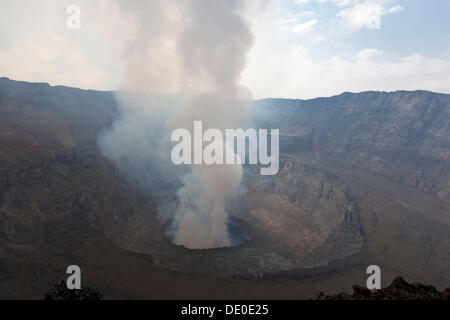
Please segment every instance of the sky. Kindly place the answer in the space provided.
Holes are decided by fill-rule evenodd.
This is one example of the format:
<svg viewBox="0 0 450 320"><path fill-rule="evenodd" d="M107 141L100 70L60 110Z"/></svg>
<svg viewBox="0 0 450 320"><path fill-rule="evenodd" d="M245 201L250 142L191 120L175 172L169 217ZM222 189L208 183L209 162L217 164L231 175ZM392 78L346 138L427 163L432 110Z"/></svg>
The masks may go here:
<svg viewBox="0 0 450 320"><path fill-rule="evenodd" d="M246 66L241 76L241 83L249 89L255 99L269 97L297 98L304 99L339 94L346 91L355 92L374 90L386 91L423 89L437 92L450 93L450 0L248 0L242 7L242 13L248 22L254 35L254 44L247 57ZM137 26L129 21L118 3L124 0L45 0L0 0L0 76L20 80L78 87L86 89L115 90L121 87L124 50L131 46ZM67 7L74 4L81 8L81 30L71 30L67 28ZM160 28L171 28L162 24Z"/></svg>

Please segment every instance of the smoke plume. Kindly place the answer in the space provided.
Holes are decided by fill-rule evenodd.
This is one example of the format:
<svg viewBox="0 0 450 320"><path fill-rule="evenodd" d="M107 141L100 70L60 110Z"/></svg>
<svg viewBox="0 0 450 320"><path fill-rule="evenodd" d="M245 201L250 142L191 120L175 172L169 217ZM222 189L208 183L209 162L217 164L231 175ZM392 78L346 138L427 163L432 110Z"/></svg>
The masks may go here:
<svg viewBox="0 0 450 320"><path fill-rule="evenodd" d="M152 192L164 189L164 185L177 182L179 187L177 191L178 205L170 214L172 221L167 233L175 243L191 248L213 248L233 245L228 232L227 203L237 196L242 178L242 167L238 165L193 165L188 168L174 168L170 161L170 133L177 128L192 130L194 120L202 120L204 129L245 128L248 122L243 101L251 98L250 90L239 85L241 73L245 66L247 54L253 43L253 36L243 14L244 8L242 2L230 0L200 1L119 1L122 18L133 26L133 36L127 41L123 56L123 73L121 91L117 96L122 115L108 131L99 136L99 144L105 156L116 163L119 168L140 187Z"/></svg>

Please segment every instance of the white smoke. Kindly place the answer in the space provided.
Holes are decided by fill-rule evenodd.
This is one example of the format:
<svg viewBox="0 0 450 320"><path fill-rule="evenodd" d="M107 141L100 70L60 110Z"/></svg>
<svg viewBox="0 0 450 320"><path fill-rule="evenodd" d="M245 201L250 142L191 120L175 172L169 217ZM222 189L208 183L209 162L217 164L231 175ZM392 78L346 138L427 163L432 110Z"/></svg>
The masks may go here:
<svg viewBox="0 0 450 320"><path fill-rule="evenodd" d="M123 172L142 185L166 182L178 174L182 185L177 192L179 204L172 216L172 223L168 231L175 243L191 248L213 248L232 245L228 232L228 222L227 203L237 195L242 177L242 167L238 165L194 165L187 171L170 169L170 133L177 128L192 129L194 120L202 120L204 128L241 128L249 125L242 99L251 99L251 94L248 89L239 85L241 75L246 63L246 57L253 43L253 36L243 14L245 9L240 1L226 0L204 1L197 0L177 1L119 1L120 10L125 20L134 27L133 37L129 39L124 54L124 68L121 89L131 91L183 94L184 96L169 97L153 95L121 93L118 98L121 109L121 118L99 138L99 144L105 156L117 163Z"/></svg>

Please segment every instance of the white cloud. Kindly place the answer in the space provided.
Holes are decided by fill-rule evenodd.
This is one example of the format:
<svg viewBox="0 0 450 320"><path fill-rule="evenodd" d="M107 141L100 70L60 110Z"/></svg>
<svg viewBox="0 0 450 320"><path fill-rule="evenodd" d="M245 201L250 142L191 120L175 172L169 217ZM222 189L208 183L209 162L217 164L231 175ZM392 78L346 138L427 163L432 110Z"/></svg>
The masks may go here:
<svg viewBox="0 0 450 320"><path fill-rule="evenodd" d="M366 61L371 59L377 56L381 56L383 53L383 51L376 49L372 49L364 49L358 52L357 55L357 59L361 61Z"/></svg>
<svg viewBox="0 0 450 320"><path fill-rule="evenodd" d="M86 88L112 88L117 84L118 78L115 79L88 59L70 39L54 35L47 39L42 37L36 39L35 43L15 45L6 49L0 48L0 75L19 80L35 82L48 82L55 85L65 85ZM46 43L45 47L39 44L39 43ZM60 54L64 50L64 55Z"/></svg>
<svg viewBox="0 0 450 320"><path fill-rule="evenodd" d="M314 11L308 10L300 12L296 14L295 15L295 16L300 18L311 17L314 15Z"/></svg>
<svg viewBox="0 0 450 320"><path fill-rule="evenodd" d="M317 20L315 18L304 23L298 24L292 27L292 31L296 33L305 33L310 31L313 27L313 26L317 24Z"/></svg>
<svg viewBox="0 0 450 320"><path fill-rule="evenodd" d="M338 12L337 16L343 19L344 22L349 30L357 30L366 27L369 29L381 29L381 18L385 15L401 11L404 8L398 5L388 8L387 9L387 4L393 0L365 0L361 1L355 0L332 0L340 7L346 7Z"/></svg>
<svg viewBox="0 0 450 320"><path fill-rule="evenodd" d="M388 11L389 15L390 14L404 10L403 9L403 7L399 5L395 5L397 6L390 7Z"/></svg>
<svg viewBox="0 0 450 320"><path fill-rule="evenodd" d="M298 5L303 5L309 2L309 0L295 0L295 3Z"/></svg>
<svg viewBox="0 0 450 320"><path fill-rule="evenodd" d="M352 4L356 4L360 1L358 0L333 0L333 2L336 6L340 7L344 7Z"/></svg>
<svg viewBox="0 0 450 320"><path fill-rule="evenodd" d="M292 18L281 18L280 21L282 23L293 23L298 21L298 18L294 18L296 17Z"/></svg>
<svg viewBox="0 0 450 320"><path fill-rule="evenodd" d="M381 90L385 91L402 90L415 90L420 89L450 93L450 59L429 57L418 54L405 55L395 58L389 55L392 51L386 47L386 53L376 48L368 48L354 52L349 52L347 47L343 44L341 52L330 51L326 46L312 46L310 50L305 47L316 41L329 41L333 44L333 32L321 29L316 25L309 27L314 29L295 43L302 43L302 46L293 46L293 42L300 38L289 29L280 29L279 18L275 10L270 10L261 18L252 22L256 34L255 45L248 58L248 65L242 76L242 83L251 89L255 98L274 97L301 98L311 98L339 94L345 91L352 91ZM386 15L395 2L382 2ZM355 3L350 3L347 7L338 9L338 11L355 7ZM362 24L358 28L366 27L366 21L362 20ZM327 27L335 28L336 24ZM361 5L368 1L360 1ZM372 3L380 4L379 0ZM321 30L319 35L316 29ZM342 31L337 29L337 34Z"/></svg>
<svg viewBox="0 0 450 320"><path fill-rule="evenodd" d="M294 23L305 18L309 18L315 15L314 11L308 10L304 11L303 11L293 14L288 14L280 18L280 22L283 23Z"/></svg>
<svg viewBox="0 0 450 320"><path fill-rule="evenodd" d="M357 92L371 90L391 91L396 90L415 90L419 89L450 93L450 60L430 58L417 54L395 59L389 59L383 55L382 51L375 49L368 49L362 50L349 57L333 56L315 60L306 48L298 46L290 49L277 49L270 53L252 52L253 58L243 76L243 82L253 91L255 98L272 97L303 98L312 98L320 96L329 96L348 91Z"/></svg>
<svg viewBox="0 0 450 320"><path fill-rule="evenodd" d="M53 85L61 85L74 86L90 89L115 89L120 79L120 65L116 62L121 59L122 51L122 45L132 32L131 28L122 19L116 3L108 0L101 0L93 2L88 0L79 0L78 3L82 10L82 26L80 30L69 31L66 26L66 20L68 16L66 12L67 4L62 1L36 1L19 0L12 2L0 2L0 9L2 17L0 23L0 76L4 76L19 80L37 82L48 82Z"/></svg>

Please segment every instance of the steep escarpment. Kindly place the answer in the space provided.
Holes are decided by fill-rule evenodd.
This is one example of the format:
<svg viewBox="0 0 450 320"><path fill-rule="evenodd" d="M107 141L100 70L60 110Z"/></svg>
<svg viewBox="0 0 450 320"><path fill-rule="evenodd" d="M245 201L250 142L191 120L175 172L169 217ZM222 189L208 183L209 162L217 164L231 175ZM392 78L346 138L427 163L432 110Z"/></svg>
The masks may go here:
<svg viewBox="0 0 450 320"><path fill-rule="evenodd" d="M2 220L2 238L12 242L25 243L46 237L41 231L45 230L47 224L59 222L64 226L73 226L79 224L98 228L107 234L112 232L114 222L129 211L132 205L123 180L118 179L119 173L103 159L96 146L96 139L101 129L111 121L116 111L116 107L111 94L60 87L53 88L45 84L31 84L12 81L2 78L0 82L0 113L1 117L0 134L1 153L0 158L0 174L2 178L0 184L0 208Z"/></svg>
<svg viewBox="0 0 450 320"><path fill-rule="evenodd" d="M120 173L103 159L96 146L96 139L101 129L111 121L117 109L110 93L94 92L62 87L51 87L46 84L34 84L12 81L2 78L0 84L0 248L2 258L0 262L0 276L3 280L37 272L39 274L45 269L54 270L52 260L63 254L70 254L74 241L95 234L105 237L113 237L118 231L120 226L135 206L135 198ZM13 285L14 290L21 291ZM9 288L3 288L7 293Z"/></svg>
<svg viewBox="0 0 450 320"><path fill-rule="evenodd" d="M450 95L421 91L408 92L404 91L391 92L393 93L381 92L345 93L338 96L308 100L269 99L256 102L255 109L262 113L261 123L275 128L281 127L282 139L286 144L295 139L304 141L302 148L281 148L286 152L310 152L317 161L334 161L337 167L341 161L350 162L369 171L435 194L442 200L450 201Z"/></svg>
<svg viewBox="0 0 450 320"><path fill-rule="evenodd" d="M350 187L344 183L334 175L323 171L319 167L304 163L303 161L294 157L282 156L280 163L280 172L275 176L263 176L253 175L249 180L249 188L244 201L249 209L251 215L260 221L269 224L268 232L275 230L285 238L285 248L293 247L302 257L303 263L309 266L323 265L333 260L348 256L357 251L364 244L364 232L360 220L359 200L354 195ZM329 243L333 243L332 247L327 247Z"/></svg>
<svg viewBox="0 0 450 320"><path fill-rule="evenodd" d="M36 158L25 165L11 168L10 172L4 174L4 184L0 186L1 196L1 227L0 232L1 238L13 243L27 244L45 238L45 229L51 225L63 228L90 228L101 230L107 236L113 235L115 227L121 223L133 208L134 199L127 190L127 186L119 182L114 176L114 170L95 151L72 149L66 152L60 151L45 157Z"/></svg>

